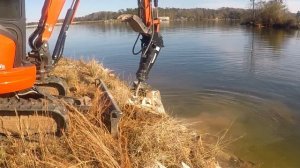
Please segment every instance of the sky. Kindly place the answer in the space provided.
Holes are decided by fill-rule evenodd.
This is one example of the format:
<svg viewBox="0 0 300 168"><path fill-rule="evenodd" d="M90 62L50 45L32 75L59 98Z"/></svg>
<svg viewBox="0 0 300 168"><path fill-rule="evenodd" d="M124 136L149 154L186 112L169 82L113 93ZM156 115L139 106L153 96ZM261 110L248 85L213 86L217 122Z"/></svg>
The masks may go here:
<svg viewBox="0 0 300 168"><path fill-rule="evenodd" d="M216 9L222 7L248 8L250 4L250 0L159 0L159 7L167 7L190 8L196 8L194 7ZM81 0L79 8L76 15L79 16L83 16L94 12L103 11L117 11L120 9L133 8L137 8L137 0ZM44 1L38 0L26 0L27 21L29 22L34 21L38 21L41 14L40 13ZM300 0L285 0L286 5L290 11L295 12L300 11ZM72 0L66 0L66 5L65 9L69 7ZM64 15L65 11L61 14Z"/></svg>

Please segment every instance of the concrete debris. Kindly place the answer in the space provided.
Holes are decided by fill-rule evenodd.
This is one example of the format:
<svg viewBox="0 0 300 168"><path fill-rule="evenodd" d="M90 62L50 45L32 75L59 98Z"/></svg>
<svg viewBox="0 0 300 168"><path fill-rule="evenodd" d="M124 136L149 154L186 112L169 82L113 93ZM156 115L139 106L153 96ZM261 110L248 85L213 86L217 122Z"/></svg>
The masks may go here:
<svg viewBox="0 0 300 168"><path fill-rule="evenodd" d="M163 164L157 161L156 164L157 165L152 168L166 168ZM182 168L192 168L186 164L187 163L182 162L181 165L182 163Z"/></svg>
<svg viewBox="0 0 300 168"><path fill-rule="evenodd" d="M154 90L152 91L148 91L147 90L146 95L145 97L141 99L141 106L145 108L151 109L151 110L156 112L159 113L166 113L165 110L165 109L161 100L161 96L159 91L158 90Z"/></svg>
<svg viewBox="0 0 300 168"><path fill-rule="evenodd" d="M181 165L182 163L182 168L189 168L191 167L186 164L187 163L182 162Z"/></svg>
<svg viewBox="0 0 300 168"><path fill-rule="evenodd" d="M107 68L104 68L102 69L104 73L109 74L113 74L114 72L115 71Z"/></svg>
<svg viewBox="0 0 300 168"><path fill-rule="evenodd" d="M92 99L90 98L91 97L85 96L79 99L82 105L86 105L87 106L92 105Z"/></svg>
<svg viewBox="0 0 300 168"><path fill-rule="evenodd" d="M106 75L107 73L109 77L116 78L116 74L115 74L114 70L113 70L106 68L101 67L101 69Z"/></svg>
<svg viewBox="0 0 300 168"><path fill-rule="evenodd" d="M156 90L152 91L150 91L146 93L146 96L142 102L142 106L146 106L145 107L149 106L149 107L154 109L156 111L160 113L166 113L161 98L160 91Z"/></svg>
<svg viewBox="0 0 300 168"><path fill-rule="evenodd" d="M216 163L215 164L216 167L214 168L222 168L219 164L218 162Z"/></svg>
<svg viewBox="0 0 300 168"><path fill-rule="evenodd" d="M165 114L166 112L161 99L160 91L156 90L145 90L145 95L144 97L140 97L132 96L132 98L128 100L128 104L140 106L141 108L145 108L150 110L153 112L161 114Z"/></svg>
<svg viewBox="0 0 300 168"><path fill-rule="evenodd" d="M114 78L116 78L116 75L113 73L109 73L109 75L108 73L109 77Z"/></svg>
<svg viewBox="0 0 300 168"><path fill-rule="evenodd" d="M157 167L156 165L155 168L166 168L162 163L158 162L156 162Z"/></svg>

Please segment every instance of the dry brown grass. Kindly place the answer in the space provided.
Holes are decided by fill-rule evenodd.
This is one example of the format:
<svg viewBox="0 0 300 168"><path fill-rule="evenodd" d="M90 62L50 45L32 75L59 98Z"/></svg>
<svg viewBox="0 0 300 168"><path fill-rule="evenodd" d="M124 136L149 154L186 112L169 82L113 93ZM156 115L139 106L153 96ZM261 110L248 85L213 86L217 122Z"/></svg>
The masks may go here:
<svg viewBox="0 0 300 168"><path fill-rule="evenodd" d="M1 167L102 167L107 168L120 167L124 168L135 167L156 167L157 161L168 167L181 167L181 161L195 168L202 167L215 167L215 157L219 150L215 145L203 142L202 137L195 134L177 121L165 114L157 114L137 107L132 105L126 105L130 95L130 88L107 70L96 61L85 62L83 61L63 60L55 70L54 74L63 78L67 81L71 88L70 96L91 96L94 102L94 106L88 114L83 114L71 107L69 112L70 120L69 130L67 134L59 138L52 135L39 134L34 136L27 137L23 136L19 137L9 137L5 138L1 141L0 156L0 161ZM118 138L113 138L107 131L101 120L101 116L103 104L99 103L102 93L97 91L96 87L90 84L99 77L106 82L115 98L119 104L124 114L119 126L119 133Z"/></svg>

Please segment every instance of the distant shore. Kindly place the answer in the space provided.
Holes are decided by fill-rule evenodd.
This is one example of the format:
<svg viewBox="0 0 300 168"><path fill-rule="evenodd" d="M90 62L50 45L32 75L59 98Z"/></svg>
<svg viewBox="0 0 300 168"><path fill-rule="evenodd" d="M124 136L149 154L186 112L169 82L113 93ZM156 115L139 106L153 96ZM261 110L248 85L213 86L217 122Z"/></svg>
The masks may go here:
<svg viewBox="0 0 300 168"><path fill-rule="evenodd" d="M111 19L112 20L103 20L87 21L75 21L71 23L74 24L87 24L92 23L90 24L95 23L120 23L120 21L116 19L115 20ZM30 23L26 24L26 28L34 28L38 26L38 25L37 21L36 23ZM57 26L61 26L63 23L60 22L55 25Z"/></svg>
<svg viewBox="0 0 300 168"><path fill-rule="evenodd" d="M300 24L289 25L277 24L272 25L268 26L259 23L249 22L244 22L239 19L224 19L215 18L211 19L204 19L200 21L239 21L241 22L240 25L247 26L251 26L259 28L267 28L284 29L289 29L300 30ZM89 20L83 21L85 20L80 21L76 21L72 22L73 26L75 24L85 24L104 23L121 23L121 21L117 19L111 19L107 20ZM161 21L161 23L180 22L199 22L194 20L189 20L185 18L180 18L182 19L178 19L163 21ZM26 24L26 28L34 28L38 26L38 22L32 22ZM63 24L60 22L56 24L56 26L60 26Z"/></svg>
<svg viewBox="0 0 300 168"><path fill-rule="evenodd" d="M265 25L260 23L250 22L242 22L241 25L250 26L260 28L268 28L283 29L289 29L300 30L300 24L286 25L288 24L281 24Z"/></svg>

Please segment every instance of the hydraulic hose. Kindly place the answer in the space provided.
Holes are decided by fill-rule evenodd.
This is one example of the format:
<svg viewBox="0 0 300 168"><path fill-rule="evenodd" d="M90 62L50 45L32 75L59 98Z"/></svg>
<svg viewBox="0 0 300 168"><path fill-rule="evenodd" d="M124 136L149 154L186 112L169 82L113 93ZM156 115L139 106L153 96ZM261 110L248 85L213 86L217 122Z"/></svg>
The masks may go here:
<svg viewBox="0 0 300 168"><path fill-rule="evenodd" d="M135 52L136 45L139 39L141 34L139 33L136 40L135 41L135 42L133 46L132 51L133 55L137 55L141 53L142 52L142 48L139 50L141 51Z"/></svg>
<svg viewBox="0 0 300 168"><path fill-rule="evenodd" d="M158 7L158 0L154 0L154 6L157 7Z"/></svg>

